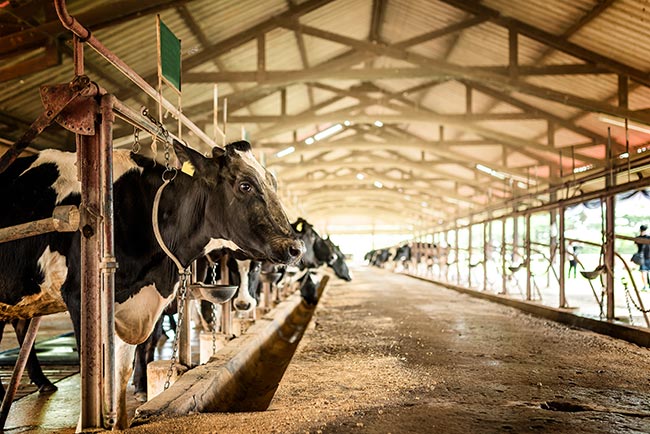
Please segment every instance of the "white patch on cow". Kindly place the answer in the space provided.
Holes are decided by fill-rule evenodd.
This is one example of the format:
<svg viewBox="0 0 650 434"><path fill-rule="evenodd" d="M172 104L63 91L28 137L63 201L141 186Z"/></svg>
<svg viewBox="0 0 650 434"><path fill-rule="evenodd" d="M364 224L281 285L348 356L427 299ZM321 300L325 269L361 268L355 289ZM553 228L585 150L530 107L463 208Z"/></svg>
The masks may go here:
<svg viewBox="0 0 650 434"><path fill-rule="evenodd" d="M236 260L240 277L240 283L237 297L234 301L234 306L238 311L247 312L256 307L256 300L250 295L249 288L250 283L249 280L249 275L251 260ZM246 309L240 309L239 306L250 306Z"/></svg>
<svg viewBox="0 0 650 434"><path fill-rule="evenodd" d="M211 238L209 242L205 246L203 251L205 255L214 250L220 250L224 248L227 248L235 252L243 250L233 242L229 240L221 239L222 238L217 239Z"/></svg>
<svg viewBox="0 0 650 434"><path fill-rule="evenodd" d="M43 282L40 285L40 292L30 295L24 296L19 302L14 305L0 303L0 320L9 320L19 318L30 318L32 317L66 311L66 306L62 298L60 290L67 276L68 269L66 263L66 258L57 252L52 252L48 245L37 263L44 276Z"/></svg>
<svg viewBox="0 0 650 434"><path fill-rule="evenodd" d="M77 175L77 168L76 164L77 158L76 153L67 152L51 149L47 149L39 152L37 158L21 175L41 165L51 163L56 165L59 173L59 175L55 182L51 186L56 193L56 204L58 204L69 195L74 193L79 194L81 190L81 184ZM113 177L115 182L127 172L131 170L143 170L130 157L129 151L125 150L118 150L113 152Z"/></svg>
<svg viewBox="0 0 650 434"><path fill-rule="evenodd" d="M117 414L116 429L124 429L128 428L128 416L126 404L126 395L128 382L132 374L136 345L125 342L116 335L114 340L115 346L115 384L118 390L118 395L116 412Z"/></svg>
<svg viewBox="0 0 650 434"><path fill-rule="evenodd" d="M243 151L236 151L246 163L256 171L259 175L263 182L266 182L266 170L255 158L251 151L241 152Z"/></svg>
<svg viewBox="0 0 650 434"><path fill-rule="evenodd" d="M139 166L131 159L129 150L121 149L113 151L113 183L120 179L123 175L132 170L137 170L142 173L143 168Z"/></svg>
<svg viewBox="0 0 650 434"><path fill-rule="evenodd" d="M136 345L145 341L151 333L164 308L172 301L176 293L176 286L170 296L166 298L162 297L153 284L144 287L134 295L122 303L115 304L115 328L118 336L127 343Z"/></svg>
<svg viewBox="0 0 650 434"><path fill-rule="evenodd" d="M77 177L76 160L76 154L52 149L47 149L39 152L36 160L21 175L21 176L30 170L44 164L52 163L56 165L59 172L59 176L51 186L56 193L56 204L60 203L63 199L73 193L80 193L81 188L81 184Z"/></svg>

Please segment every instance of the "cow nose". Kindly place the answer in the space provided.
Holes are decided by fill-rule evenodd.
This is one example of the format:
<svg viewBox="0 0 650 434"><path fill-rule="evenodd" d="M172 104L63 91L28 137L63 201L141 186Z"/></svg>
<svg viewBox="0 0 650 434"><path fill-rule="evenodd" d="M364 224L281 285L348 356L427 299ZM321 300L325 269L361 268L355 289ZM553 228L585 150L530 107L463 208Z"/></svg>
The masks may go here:
<svg viewBox="0 0 650 434"><path fill-rule="evenodd" d="M236 310L241 311L247 311L251 309L252 305L250 302L242 301L237 301L236 300L235 305Z"/></svg>
<svg viewBox="0 0 650 434"><path fill-rule="evenodd" d="M301 240L297 240L288 245L288 254L291 261L294 262L298 260L305 252L306 250L304 242Z"/></svg>

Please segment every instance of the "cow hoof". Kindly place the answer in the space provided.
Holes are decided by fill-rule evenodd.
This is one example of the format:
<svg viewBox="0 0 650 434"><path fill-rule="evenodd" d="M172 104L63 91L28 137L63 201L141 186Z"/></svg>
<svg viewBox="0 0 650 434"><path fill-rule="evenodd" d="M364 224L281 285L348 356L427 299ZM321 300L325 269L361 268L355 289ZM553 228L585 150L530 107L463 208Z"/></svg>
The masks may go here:
<svg viewBox="0 0 650 434"><path fill-rule="evenodd" d="M41 385L40 385L38 390L40 394L47 394L52 393L58 390L57 386L48 381L48 382Z"/></svg>
<svg viewBox="0 0 650 434"><path fill-rule="evenodd" d="M136 392L135 395L135 399L139 402L143 402L141 403L147 402L147 393L145 392Z"/></svg>

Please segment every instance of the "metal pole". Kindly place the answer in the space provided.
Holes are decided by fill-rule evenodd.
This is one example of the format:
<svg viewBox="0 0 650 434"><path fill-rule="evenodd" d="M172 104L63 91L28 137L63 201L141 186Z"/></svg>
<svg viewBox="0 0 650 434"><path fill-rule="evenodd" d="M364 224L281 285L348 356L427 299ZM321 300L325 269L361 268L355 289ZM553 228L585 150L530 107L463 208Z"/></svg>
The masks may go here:
<svg viewBox="0 0 650 434"><path fill-rule="evenodd" d="M605 258L604 258L607 271L605 277L606 282L607 304L607 319L611 321L615 318L614 282L615 282L614 270L615 254L614 255L615 248L614 244L615 240L615 196L610 196L606 198L605 205L606 209L605 210Z"/></svg>
<svg viewBox="0 0 650 434"><path fill-rule="evenodd" d="M456 259L455 263L456 269L456 275L457 285L461 286L460 285L460 265L459 254L460 250L459 245L459 229L457 223L455 223L455 235L456 255Z"/></svg>
<svg viewBox="0 0 650 434"><path fill-rule="evenodd" d="M532 300L532 277L531 268L532 262L530 257L531 255L531 234L530 227L531 215L526 213L525 218L525 238L524 243L526 270L526 300Z"/></svg>
<svg viewBox="0 0 650 434"><path fill-rule="evenodd" d="M566 257L565 222L565 209L563 206L559 208L559 226L558 230L559 234L559 262L560 260L559 269L559 305L562 309L568 307L565 290L566 278L566 269L565 265Z"/></svg>
<svg viewBox="0 0 650 434"><path fill-rule="evenodd" d="M66 0L54 0L55 9L60 20L64 27L72 32L86 42L98 53L154 100L161 103L163 107L175 116L199 138L211 147L217 147L216 143L196 125L191 121L170 102L161 95L148 83L121 59L98 40L91 32L72 16L67 12ZM221 136L225 138L225 134L221 132Z"/></svg>
<svg viewBox="0 0 650 434"><path fill-rule="evenodd" d="M21 345L19 353L10 382L7 388L0 410L0 430L4 430L5 423L15 396L31 350L33 346L36 337L40 322L42 317L38 316L31 319L24 340Z"/></svg>
<svg viewBox="0 0 650 434"><path fill-rule="evenodd" d="M473 227L470 220L470 222L467 228L468 230L468 256L467 260L468 278L468 283L467 287L470 288L472 287L472 237Z"/></svg>
<svg viewBox="0 0 650 434"><path fill-rule="evenodd" d="M115 333L114 310L115 273L117 266L114 249L113 188L113 155L112 136L115 117L113 111L113 103L114 99L112 95L103 95L101 102L100 146L102 223L102 259L101 263L102 287L101 319L104 363L104 423L106 428L112 428L116 422L117 412L117 401L115 377L115 350L114 339Z"/></svg>
<svg viewBox="0 0 650 434"><path fill-rule="evenodd" d="M492 222L488 221L483 224L483 291L487 291L488 287L487 270L487 265L489 253L489 246L491 246L491 223Z"/></svg>
<svg viewBox="0 0 650 434"><path fill-rule="evenodd" d="M506 256L506 218L504 217L502 221L502 240L501 245L502 279L502 289L501 293L505 295L508 292L507 289Z"/></svg>
<svg viewBox="0 0 650 434"><path fill-rule="evenodd" d="M102 380L101 303L101 273L100 269L101 235L100 215L101 211L101 156L98 136L77 136L77 166L80 172L81 190L80 222L81 232L81 299L80 326L81 415L80 424L82 429L101 428Z"/></svg>

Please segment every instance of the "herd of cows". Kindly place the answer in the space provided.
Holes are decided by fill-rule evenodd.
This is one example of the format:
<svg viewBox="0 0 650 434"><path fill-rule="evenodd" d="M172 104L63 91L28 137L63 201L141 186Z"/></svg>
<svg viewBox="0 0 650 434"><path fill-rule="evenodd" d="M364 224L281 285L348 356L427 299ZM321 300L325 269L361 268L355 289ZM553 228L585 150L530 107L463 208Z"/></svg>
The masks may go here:
<svg viewBox="0 0 650 434"><path fill-rule="evenodd" d="M203 280L210 278L211 264L220 260L223 254L229 253L231 281L239 286L239 293L233 304L237 310L247 311L253 309L260 298L260 272L285 272L284 279L297 282L306 301L315 304L316 288L312 274L314 269L327 264L340 279L351 280L342 252L328 238L322 239L309 223L302 219L290 224L277 195L275 178L254 157L249 143L240 141L228 145L225 149L216 148L211 156L206 157L178 142L173 145L180 163L189 162L194 168L193 176L179 171L161 197L158 210L159 231L164 242L185 268L198 259ZM165 308L172 307L179 284L178 268L156 241L151 218L155 194L162 184L165 167L146 157L126 151L114 151L114 183L115 255L119 265L115 278L116 382L119 394L117 428L127 427L126 386L132 372L137 347L138 357L135 369L143 376L142 366L153 357L152 343L161 332L161 317ZM85 235L79 231L72 233L50 233L0 244L0 323L13 323L20 340L30 318L68 310L79 347L80 343L80 237ZM18 159L0 177L0 191L7 206L0 216L0 228L50 217L56 205L80 205L81 185L77 178L76 154L46 149L35 155ZM32 351L28 363L30 378L43 390L56 390L40 370L36 356ZM298 267L299 272L287 272L286 265ZM143 382L141 376L135 380L141 390Z"/></svg>
<svg viewBox="0 0 650 434"><path fill-rule="evenodd" d="M445 273L450 264L449 259L450 247L447 245L419 242L421 243L408 243L393 247L371 250L365 254L364 259L370 265L397 271L413 271L419 274L428 275L433 275L433 270L435 266L439 273Z"/></svg>

